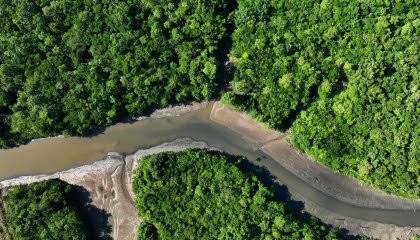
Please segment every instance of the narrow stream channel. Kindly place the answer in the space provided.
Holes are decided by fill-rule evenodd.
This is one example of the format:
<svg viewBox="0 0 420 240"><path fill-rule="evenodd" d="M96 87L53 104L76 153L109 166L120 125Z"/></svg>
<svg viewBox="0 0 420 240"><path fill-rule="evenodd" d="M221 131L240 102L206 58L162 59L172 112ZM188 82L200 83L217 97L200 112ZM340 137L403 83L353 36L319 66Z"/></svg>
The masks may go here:
<svg viewBox="0 0 420 240"><path fill-rule="evenodd" d="M342 215L358 219L393 224L400 226L420 226L420 211L406 210L387 210L356 206L335 199L314 188L296 176L285 169L278 163L260 151L257 147L243 139L240 135L208 119L212 105L208 107L176 117L168 117L157 119L149 118L131 123L122 123L109 127L102 134L89 138L80 138L76 137L66 138L53 138L37 140L27 145L7 150L0 150L0 180L10 179L14 177L31 175L48 174L92 163L104 157L107 152L131 153L141 148L147 148L180 138L191 138L198 141L204 141L213 146L232 154L245 156L255 164L265 166L269 171L290 189L298 193L306 199L310 200L323 208Z"/></svg>

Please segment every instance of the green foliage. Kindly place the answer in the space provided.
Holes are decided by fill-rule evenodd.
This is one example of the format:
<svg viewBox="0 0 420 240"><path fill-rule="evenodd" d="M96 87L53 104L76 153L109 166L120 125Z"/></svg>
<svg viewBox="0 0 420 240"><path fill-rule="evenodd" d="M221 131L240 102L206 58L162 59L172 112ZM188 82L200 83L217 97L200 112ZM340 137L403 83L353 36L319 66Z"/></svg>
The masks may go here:
<svg viewBox="0 0 420 240"><path fill-rule="evenodd" d="M16 186L9 192L5 199L5 208L9 228L12 235L12 239L19 240L39 239L40 240L78 240L89 239L86 224L86 220L80 215L80 207L75 199L75 196L71 186L66 183L59 180L49 180L28 185Z"/></svg>
<svg viewBox="0 0 420 240"><path fill-rule="evenodd" d="M11 240L11 238L10 234L8 230L8 223L6 217L3 198L4 197L0 196L0 239L3 240ZM2 192L3 191L0 191L0 195Z"/></svg>
<svg viewBox="0 0 420 240"><path fill-rule="evenodd" d="M141 218L156 227L160 239L299 239L339 239L340 235L334 230L313 218L306 221L298 220L286 212L284 203L274 201L272 191L267 188L254 176L249 176L240 171L232 162L237 161L237 158L219 153L200 150L188 150L178 153L170 152L147 156L141 161L139 166L135 171L133 181L134 191L136 195L136 204Z"/></svg>
<svg viewBox="0 0 420 240"><path fill-rule="evenodd" d="M333 169L391 193L413 198L420 198L420 140L419 109L420 91L419 62L420 6L416 1L286 0L275 1L259 0L238 0L239 8L235 14L235 26L231 58L237 70L232 83L232 90L224 95L225 99L241 110L245 110L272 127L286 129L298 117L291 130L293 143ZM170 0L160 1L138 0L121 1L89 0L74 1L32 0L0 0L0 147L8 147L39 137L61 134L85 134L99 126L107 126L122 117L144 114L155 108L167 106L172 103L208 99L214 96L219 81L216 75L221 58L220 51L224 46L230 20L230 13L235 4L224 0Z"/></svg>
<svg viewBox="0 0 420 240"><path fill-rule="evenodd" d="M271 126L282 129L289 126L291 121L297 116L291 130L291 139L296 146L313 155L316 159L341 173L355 177L369 184L391 193L413 198L420 198L420 132L419 117L419 61L420 5L415 1L392 1L308 0L254 1L240 0L235 22L237 27L233 36L234 40L232 54L237 70L231 91L223 97L241 110L246 110Z"/></svg>
<svg viewBox="0 0 420 240"><path fill-rule="evenodd" d="M100 0L61 1L45 0L39 1L31 0L0 0L0 148L38 137L63 133L84 134L98 126L110 125L120 117L144 114L154 108L167 106L173 103L208 99L214 96L217 83L216 72L219 61L218 50L225 35L229 19L230 6L223 0L204 1L182 0L151 1L147 0L114 1Z"/></svg>
<svg viewBox="0 0 420 240"><path fill-rule="evenodd" d="M327 26L324 21L315 16L310 16L313 12L312 8L316 1L268 1L262 0L252 1L240 0L238 9L235 18L236 29L233 35L233 47L232 52L233 60L237 69L232 86L233 90L224 96L238 108L253 113L259 120L263 121L276 128L284 128L289 117L302 108L308 105L311 101L317 86L324 80L329 80L332 86L339 80L339 69L330 70L335 64L321 34Z"/></svg>

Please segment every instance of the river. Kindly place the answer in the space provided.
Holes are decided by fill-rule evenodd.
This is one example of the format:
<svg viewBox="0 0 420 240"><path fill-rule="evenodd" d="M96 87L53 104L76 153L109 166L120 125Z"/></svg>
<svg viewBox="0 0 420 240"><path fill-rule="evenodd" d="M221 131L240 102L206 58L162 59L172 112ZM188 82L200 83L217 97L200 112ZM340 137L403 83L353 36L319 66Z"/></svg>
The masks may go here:
<svg viewBox="0 0 420 240"><path fill-rule="evenodd" d="M64 138L50 138L37 140L29 144L12 149L0 150L0 180L21 176L48 174L92 163L102 158L109 152L130 153L142 148L147 148L180 138L191 138L198 141L203 141L214 147L221 149L232 154L245 156L253 163L264 166L282 183L303 197L328 210L341 215L362 220L393 224L400 226L420 226L420 211L383 209L357 206L341 201L318 190L285 169L277 162L259 150L257 146L247 141L237 133L210 120L211 103L206 108L191 112L175 117L149 118L129 123L120 123L106 129L103 133L87 138L72 137Z"/></svg>

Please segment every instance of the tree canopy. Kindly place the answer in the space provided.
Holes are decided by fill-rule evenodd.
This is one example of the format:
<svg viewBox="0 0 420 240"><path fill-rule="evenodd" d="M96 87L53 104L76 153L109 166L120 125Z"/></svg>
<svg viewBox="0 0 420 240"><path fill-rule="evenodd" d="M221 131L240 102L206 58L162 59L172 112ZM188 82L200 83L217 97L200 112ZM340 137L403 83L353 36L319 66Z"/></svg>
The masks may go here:
<svg viewBox="0 0 420 240"><path fill-rule="evenodd" d="M214 96L218 82L216 75L220 59L218 52L230 20L229 16L232 6L227 1L219 0L206 1L178 0L153 1L145 0L114 1L102 0L21 0L0 0L0 147L10 146L34 138L64 133L75 134L84 134L99 126L109 125L121 117L138 115L146 113L152 109L190 100L205 100Z"/></svg>
<svg viewBox="0 0 420 240"><path fill-rule="evenodd" d="M237 69L231 90L223 97L238 108L247 111L274 128L285 129L291 125L291 139L294 144L334 170L357 178L369 184L391 193L413 198L420 198L420 132L419 117L419 67L420 5L415 1L392 1L310 0L294 1L290 0L272 1L259 0L253 1L239 0L239 7L235 16L236 29L233 35L232 59Z"/></svg>
<svg viewBox="0 0 420 240"><path fill-rule="evenodd" d="M413 198L420 198L420 109L419 70L420 6L415 0L363 1L341 0L281 0L277 1L257 0L240 0L233 16L236 1L216 0L167 0L161 1L139 0L118 1L100 0L0 0L0 148L10 147L34 138L61 134L84 135L99 127L106 126L121 118L145 114L154 109L191 100L207 100L215 96L216 90L222 84L220 67L229 42L231 24L234 16L233 45L230 56L235 71L230 90L222 98L274 128L285 130L291 126L291 140L296 146L338 172L355 177L387 192Z"/></svg>
<svg viewBox="0 0 420 240"><path fill-rule="evenodd" d="M169 152L148 156L142 159L133 177L133 182L136 204L140 218L146 222L139 232L139 239L286 239L290 240L313 239L341 239L342 235L337 230L323 224L318 219L299 220L287 212L285 204L273 199L273 192L262 184L256 177L245 174L235 165L239 158L216 152L209 152L202 150L193 149L177 153ZM146 237L146 232L150 232L152 234ZM157 230L158 236L154 235Z"/></svg>
<svg viewBox="0 0 420 240"><path fill-rule="evenodd" d="M65 182L58 180L50 180L27 185L16 186L5 196L5 205L7 225L14 240L27 240L31 239L48 240L78 240L91 239L87 227L87 221L81 213L81 206L76 200L73 188Z"/></svg>

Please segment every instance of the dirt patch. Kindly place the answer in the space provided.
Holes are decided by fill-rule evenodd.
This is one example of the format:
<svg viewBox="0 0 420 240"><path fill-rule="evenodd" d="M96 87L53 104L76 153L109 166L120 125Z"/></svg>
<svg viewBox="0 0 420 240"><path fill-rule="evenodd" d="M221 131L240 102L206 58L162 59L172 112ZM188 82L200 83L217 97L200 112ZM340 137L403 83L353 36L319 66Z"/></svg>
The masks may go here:
<svg viewBox="0 0 420 240"><path fill-rule="evenodd" d="M235 111L229 107L219 102L215 102L209 118L213 121L228 127L234 131L239 133L250 141L260 146L261 145L270 141L283 137L285 133L278 132L268 128L252 119L249 115Z"/></svg>
<svg viewBox="0 0 420 240"><path fill-rule="evenodd" d="M204 108L208 106L209 102L192 102L192 103L185 105L180 105L172 106L154 111L150 116L152 118L157 118L170 117L179 116L187 113L192 111L196 111ZM140 119L142 118L144 117L140 117Z"/></svg>

